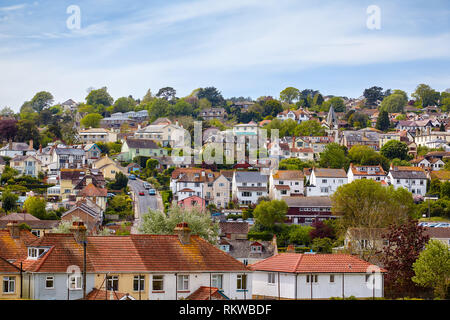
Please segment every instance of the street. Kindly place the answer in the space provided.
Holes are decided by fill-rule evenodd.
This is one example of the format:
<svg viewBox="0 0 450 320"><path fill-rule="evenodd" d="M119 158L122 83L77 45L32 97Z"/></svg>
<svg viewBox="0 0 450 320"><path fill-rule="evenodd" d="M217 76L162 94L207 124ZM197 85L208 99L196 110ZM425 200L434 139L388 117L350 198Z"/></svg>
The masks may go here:
<svg viewBox="0 0 450 320"><path fill-rule="evenodd" d="M161 210L158 205L160 196L158 192L156 196L151 196L148 194L148 190L145 189L143 185L143 181L139 179L134 180L128 179L128 185L130 188L135 205L134 209L135 213L135 219L134 223L132 227L132 233L134 234L138 233L138 230L142 220L142 215L148 212L149 209L156 210ZM145 195L141 197L138 193L143 191Z"/></svg>

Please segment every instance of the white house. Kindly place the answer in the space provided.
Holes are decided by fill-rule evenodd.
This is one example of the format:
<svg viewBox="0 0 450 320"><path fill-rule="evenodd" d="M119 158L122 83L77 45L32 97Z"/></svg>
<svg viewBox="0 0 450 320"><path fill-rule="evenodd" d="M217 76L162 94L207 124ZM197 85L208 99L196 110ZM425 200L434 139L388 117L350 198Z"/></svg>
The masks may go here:
<svg viewBox="0 0 450 320"><path fill-rule="evenodd" d="M304 176L302 171L298 170L278 170L269 176L269 194L270 198L276 200L280 200L286 196L299 196L304 194Z"/></svg>
<svg viewBox="0 0 450 320"><path fill-rule="evenodd" d="M297 109L299 110L285 110L277 115L277 119L284 121L290 119L300 124L302 122L310 120L310 116L306 111L302 109Z"/></svg>
<svg viewBox="0 0 450 320"><path fill-rule="evenodd" d="M268 177L256 171L235 171L233 176L232 187L232 195L233 199L237 199L238 203L242 205L256 204L259 198L268 196Z"/></svg>
<svg viewBox="0 0 450 320"><path fill-rule="evenodd" d="M338 187L348 183L348 178L346 173L344 169L313 168L311 174L309 181L309 186L306 187L306 196L330 196L336 191Z"/></svg>
<svg viewBox="0 0 450 320"><path fill-rule="evenodd" d="M285 253L273 256L249 266L253 272L253 299L328 299L334 297L339 297L343 298L352 296L359 298L384 297L384 283L383 274L386 270L351 255L343 254L305 254Z"/></svg>
<svg viewBox="0 0 450 320"><path fill-rule="evenodd" d="M425 171L423 168L417 167L393 166L392 165L388 174L388 182L396 188L402 187L406 189L414 195L419 195L423 196L426 194L427 184L427 176Z"/></svg>
<svg viewBox="0 0 450 320"><path fill-rule="evenodd" d="M358 166L352 164L351 163L347 174L348 180L348 184L358 179L371 179L379 182L385 185L387 179L386 174L381 165L374 166L364 165Z"/></svg>

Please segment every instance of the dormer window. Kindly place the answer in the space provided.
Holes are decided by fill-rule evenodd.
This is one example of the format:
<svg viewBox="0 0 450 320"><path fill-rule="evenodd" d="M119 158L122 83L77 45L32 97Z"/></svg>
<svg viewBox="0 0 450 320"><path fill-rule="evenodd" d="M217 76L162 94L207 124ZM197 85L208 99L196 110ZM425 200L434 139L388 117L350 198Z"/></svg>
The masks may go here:
<svg viewBox="0 0 450 320"><path fill-rule="evenodd" d="M220 245L220 249L225 252L229 252L230 248L230 245Z"/></svg>
<svg viewBox="0 0 450 320"><path fill-rule="evenodd" d="M48 251L48 248L28 248L28 258L31 259L37 259L40 257Z"/></svg>
<svg viewBox="0 0 450 320"><path fill-rule="evenodd" d="M251 252L254 253L261 253L262 251L262 246L258 244L254 244L256 245L252 245L251 248Z"/></svg>

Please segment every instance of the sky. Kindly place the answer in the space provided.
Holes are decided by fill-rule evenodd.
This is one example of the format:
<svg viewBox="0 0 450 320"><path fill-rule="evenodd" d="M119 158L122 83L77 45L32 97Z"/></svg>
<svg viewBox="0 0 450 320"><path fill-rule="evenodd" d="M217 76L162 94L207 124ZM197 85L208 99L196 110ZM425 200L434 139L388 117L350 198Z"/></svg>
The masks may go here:
<svg viewBox="0 0 450 320"><path fill-rule="evenodd" d="M220 0L164 0L136 1L102 0L40 1L0 0L0 107L8 106L16 111L38 91L50 91L57 103L72 99L78 102L84 102L89 87L98 88L106 86L113 98L131 95L135 98L142 98L149 88L155 94L160 88L170 86L176 89L179 97L186 96L195 88L213 86L219 89L225 98L239 96L256 98L268 95L275 97L286 87L318 90L325 95L335 95L358 98L367 87L379 86L385 89L401 89L411 94L419 83L424 83L439 91L450 88L450 0L401 0L397 1L365 0ZM79 15L70 10L74 6L79 9ZM79 16L80 25L74 24ZM372 10L375 5L379 15Z"/></svg>

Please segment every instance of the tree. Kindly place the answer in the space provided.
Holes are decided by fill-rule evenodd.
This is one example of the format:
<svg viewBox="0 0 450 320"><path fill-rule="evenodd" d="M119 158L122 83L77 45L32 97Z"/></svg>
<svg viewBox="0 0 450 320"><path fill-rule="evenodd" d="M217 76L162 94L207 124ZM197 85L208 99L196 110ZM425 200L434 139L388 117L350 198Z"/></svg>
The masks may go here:
<svg viewBox="0 0 450 320"><path fill-rule="evenodd" d="M345 112L346 110L345 104L343 99L340 97L333 97L326 101L322 104L325 111L328 111L332 105L335 112Z"/></svg>
<svg viewBox="0 0 450 320"><path fill-rule="evenodd" d="M54 97L51 93L44 91L43 91L36 93L36 95L32 98L31 103L32 107L35 111L39 112L46 108L50 106L53 102Z"/></svg>
<svg viewBox="0 0 450 320"><path fill-rule="evenodd" d="M174 88L170 87L163 87L165 88L161 88L156 95L156 97L163 99L167 101L171 101L175 99L176 94L176 90Z"/></svg>
<svg viewBox="0 0 450 320"><path fill-rule="evenodd" d="M450 283L450 252L448 246L440 241L436 240L430 240L423 251L419 255L418 259L413 264L413 269L415 274L412 278L412 281L417 284L424 287L430 287L434 289L434 296L444 300L448 294L448 290Z"/></svg>
<svg viewBox="0 0 450 320"><path fill-rule="evenodd" d="M409 150L407 145L403 142L396 140L391 140L384 144L380 151L380 153L384 156L389 159L392 159L397 158L403 160L407 160L408 158L408 152Z"/></svg>
<svg viewBox="0 0 450 320"><path fill-rule="evenodd" d="M380 110L379 116L378 116L375 128L379 130L384 131L388 130L390 126L390 122L388 112L384 110L382 110L381 112Z"/></svg>
<svg viewBox="0 0 450 320"><path fill-rule="evenodd" d="M285 220L288 207L285 201L277 200L271 201L263 201L257 205L253 212L255 218L255 222L269 228L273 227L277 222L284 222Z"/></svg>
<svg viewBox="0 0 450 320"><path fill-rule="evenodd" d="M13 119L2 119L4 120L0 120L0 138L4 140L14 139L16 135L18 129L17 126L17 120Z"/></svg>
<svg viewBox="0 0 450 320"><path fill-rule="evenodd" d="M291 243L295 243L299 245L308 245L312 242L311 241L310 233L313 228L310 226L291 225L289 231L289 240Z"/></svg>
<svg viewBox="0 0 450 320"><path fill-rule="evenodd" d="M117 172L115 175L115 179L108 187L114 190L121 190L125 188L127 186L128 182L128 178L125 174L121 172Z"/></svg>
<svg viewBox="0 0 450 320"><path fill-rule="evenodd" d="M343 235L348 228L383 228L392 224L397 225L405 222L414 212L414 203L412 194L403 188L396 189L392 186L383 186L379 183L370 179L358 179L351 183L340 186L331 197L332 203L332 210L334 214L340 217L337 221L337 226Z"/></svg>
<svg viewBox="0 0 450 320"><path fill-rule="evenodd" d="M445 181L445 182L441 184L440 189L440 198L446 198L444 197L450 198L450 183L449 181Z"/></svg>
<svg viewBox="0 0 450 320"><path fill-rule="evenodd" d="M25 200L24 205L24 209L30 214L40 219L45 219L47 213L46 212L46 200L38 197L29 197Z"/></svg>
<svg viewBox="0 0 450 320"><path fill-rule="evenodd" d="M348 156L353 164L366 165L381 165L385 171L389 169L389 160L385 157L368 146L362 145L354 145L349 151Z"/></svg>
<svg viewBox="0 0 450 320"><path fill-rule="evenodd" d="M316 106L320 106L324 103L324 99L322 95L319 93L315 95L313 99L313 105Z"/></svg>
<svg viewBox="0 0 450 320"><path fill-rule="evenodd" d="M313 228L310 232L310 237L313 241L316 238L329 238L331 239L335 237L334 231L330 226L326 224L322 221L317 221L313 222L312 227Z"/></svg>
<svg viewBox="0 0 450 320"><path fill-rule="evenodd" d="M325 253L332 253L332 245L333 243L331 239L326 237L324 238L315 238L312 242L312 248L314 252Z"/></svg>
<svg viewBox="0 0 450 320"><path fill-rule="evenodd" d="M363 95L366 99L366 106L371 107L376 106L377 101L382 101L384 96L383 93L383 88L375 86L368 89L365 89Z"/></svg>
<svg viewBox="0 0 450 320"><path fill-rule="evenodd" d="M124 194L120 194L113 197L108 200L108 205L105 214L117 214L121 217L133 216L133 201L128 195Z"/></svg>
<svg viewBox="0 0 450 320"><path fill-rule="evenodd" d="M177 224L184 222L186 222L191 230L191 234L199 236L209 242L215 244L219 233L219 227L218 223L211 220L210 215L198 209L199 208L186 209L176 206L172 206L168 211L167 215L159 211L149 210L149 212L142 216L142 223L139 229L140 233L147 234L174 234L174 230Z"/></svg>
<svg viewBox="0 0 450 320"><path fill-rule="evenodd" d="M10 118L14 117L15 113L14 112L11 108L7 107L5 107L0 110L0 116L5 117L10 117Z"/></svg>
<svg viewBox="0 0 450 320"><path fill-rule="evenodd" d="M226 104L226 102L222 95L220 91L219 91L214 87L208 87L204 88L200 88L198 91L197 96L198 99L202 99L204 98L211 102L212 106L222 106Z"/></svg>
<svg viewBox="0 0 450 320"><path fill-rule="evenodd" d="M113 112L124 112L122 113L128 112L133 110L136 104L136 103L133 98L127 97L121 97L116 100L114 104L114 108Z"/></svg>
<svg viewBox="0 0 450 320"><path fill-rule="evenodd" d="M279 170L302 170L305 168L310 168L314 166L314 162L307 162L300 160L302 159L294 158L288 158L280 161L279 166Z"/></svg>
<svg viewBox="0 0 450 320"><path fill-rule="evenodd" d="M320 159L319 163L321 167L326 168L332 168L336 169L343 168L347 168L349 164L349 160L345 152L344 148L337 143L330 143L325 146L324 151L320 155Z"/></svg>
<svg viewBox="0 0 450 320"><path fill-rule="evenodd" d="M109 94L107 91L107 87L103 87L103 88L95 90L90 91L87 97L86 96L86 101L88 105L102 105L107 107L112 105L114 101L114 100Z"/></svg>
<svg viewBox="0 0 450 320"><path fill-rule="evenodd" d="M293 104L291 103L295 100L298 100L300 97L300 90L296 88L292 87L288 87L286 88L280 92L280 100L289 104Z"/></svg>
<svg viewBox="0 0 450 320"><path fill-rule="evenodd" d="M418 225L418 222L414 220L409 220L401 225L391 225L383 236L383 239L387 241L387 245L383 248L382 255L382 263L387 271L385 278L386 295L392 297L413 297L418 293L419 289L411 279L414 275L413 264L418 258L420 253L424 248L429 239L424 233L424 228Z"/></svg>
<svg viewBox="0 0 450 320"><path fill-rule="evenodd" d="M96 128L100 127L100 120L104 118L99 114L95 113L87 114L87 115L81 119L81 125L82 125L86 128Z"/></svg>
<svg viewBox="0 0 450 320"><path fill-rule="evenodd" d="M149 109L149 115L152 119L156 119L163 116L167 115L167 112L169 108L169 103L167 100L163 99L156 99L150 104Z"/></svg>
<svg viewBox="0 0 450 320"><path fill-rule="evenodd" d="M7 190L5 192L4 190L1 197L2 203L2 208L7 212L9 212L15 209L17 205L18 196L14 193L11 192Z"/></svg>
<svg viewBox="0 0 450 320"><path fill-rule="evenodd" d="M350 125L351 126L357 128L365 128L367 127L367 123L369 119L368 115L365 114L361 112L355 112L349 116L348 121Z"/></svg>
<svg viewBox="0 0 450 320"><path fill-rule="evenodd" d="M420 106L424 107L437 105L440 97L440 93L431 88L429 85L423 84L419 84L416 88L415 92L412 95L417 101Z"/></svg>
<svg viewBox="0 0 450 320"><path fill-rule="evenodd" d="M192 115L194 111L194 110L193 106L184 99L180 99L175 105L171 106L168 112L169 115Z"/></svg>
<svg viewBox="0 0 450 320"><path fill-rule="evenodd" d="M320 125L320 123L314 120L308 120L302 122L296 127L295 132L294 132L296 136L321 136L325 135L325 128Z"/></svg>
<svg viewBox="0 0 450 320"><path fill-rule="evenodd" d="M34 121L30 120L19 120L17 124L17 129L16 140L19 142L29 142L29 140L37 140L39 136L39 132L37 127Z"/></svg>
<svg viewBox="0 0 450 320"><path fill-rule="evenodd" d="M380 106L380 110L382 111L386 111L389 113L402 113L408 101L403 94L391 94L383 100Z"/></svg>
<svg viewBox="0 0 450 320"><path fill-rule="evenodd" d="M142 100L142 104L146 104L151 102L154 98L152 95L151 89L148 89L145 95Z"/></svg>
<svg viewBox="0 0 450 320"><path fill-rule="evenodd" d="M265 117L270 115L271 116L276 117L279 113L283 111L283 109L282 105L279 101L274 99L269 99L271 100L264 101L263 104L263 111L262 116L264 116Z"/></svg>

